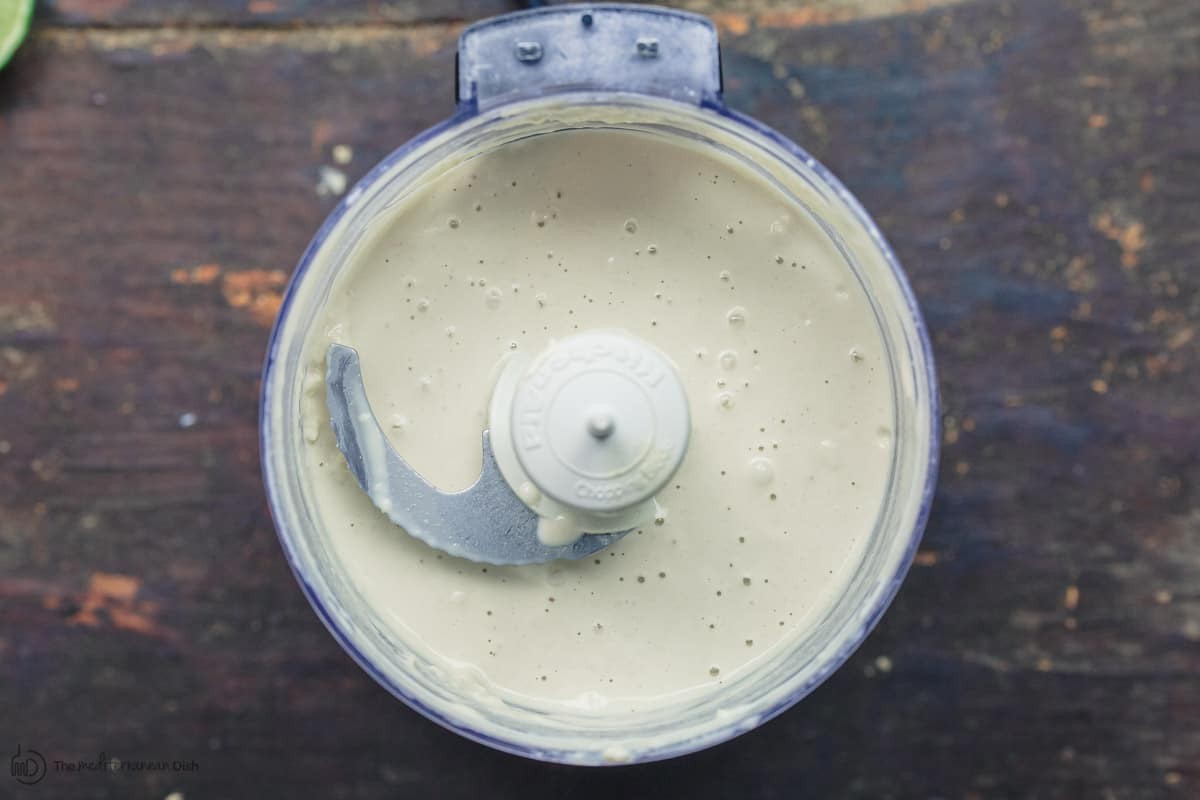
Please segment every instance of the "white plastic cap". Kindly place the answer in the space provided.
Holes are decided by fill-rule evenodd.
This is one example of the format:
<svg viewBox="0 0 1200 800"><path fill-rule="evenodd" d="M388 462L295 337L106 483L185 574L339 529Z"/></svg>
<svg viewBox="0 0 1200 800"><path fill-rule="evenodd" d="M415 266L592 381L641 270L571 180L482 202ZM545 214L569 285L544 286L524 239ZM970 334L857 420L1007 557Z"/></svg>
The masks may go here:
<svg viewBox="0 0 1200 800"><path fill-rule="evenodd" d="M686 450L690 426L687 399L678 376L666 356L647 343L620 331L592 331L560 340L536 358L516 387L512 408L511 427L516 457L534 485L545 495L569 507L592 512L617 512L648 500L673 476Z"/></svg>

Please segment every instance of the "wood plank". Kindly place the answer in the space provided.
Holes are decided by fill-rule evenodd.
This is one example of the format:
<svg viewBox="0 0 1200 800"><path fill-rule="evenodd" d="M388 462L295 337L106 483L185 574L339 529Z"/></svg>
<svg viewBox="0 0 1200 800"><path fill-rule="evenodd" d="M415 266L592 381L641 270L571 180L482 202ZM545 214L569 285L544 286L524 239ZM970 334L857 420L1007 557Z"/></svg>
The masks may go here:
<svg viewBox="0 0 1200 800"><path fill-rule="evenodd" d="M544 3L527 0L49 0L39 5L39 21L48 26L154 27L158 26L209 27L287 27L401 25L428 22L472 21L496 14L539 5L561 5L562 0ZM799 7L790 0L688 0L674 5L699 13L713 15L721 26L737 33L755 27L797 27L919 11L956 3L962 0L810 0Z"/></svg>
<svg viewBox="0 0 1200 800"><path fill-rule="evenodd" d="M41 24L56 27L148 27L171 26L202 27L305 27L339 25L402 25L426 22L473 20L522 8L518 0L49 0L38 7L38 19Z"/></svg>
<svg viewBox="0 0 1200 800"><path fill-rule="evenodd" d="M488 751L435 727L387 696L337 648L305 603L284 564L264 503L257 459L257 372L282 281L335 198L318 191L322 166L355 179L392 148L451 112L454 25L325 30L72 30L43 25L0 78L0 668L0 716L10 737L53 758L182 758L200 762L194 774L50 775L42 789L74 796L289 796L313 791L336 797L622 796L1189 797L1200 791L1200 369L1196 212L1200 196L1200 7L1161 0L1013 0L865 20L777 24L758 11L723 26L729 101L795 138L834 169L875 214L909 270L934 334L946 412L945 461L935 509L916 567L877 631L840 672L795 710L724 747L661 765L596 772L549 768ZM351 148L349 164L334 161L334 146Z"/></svg>

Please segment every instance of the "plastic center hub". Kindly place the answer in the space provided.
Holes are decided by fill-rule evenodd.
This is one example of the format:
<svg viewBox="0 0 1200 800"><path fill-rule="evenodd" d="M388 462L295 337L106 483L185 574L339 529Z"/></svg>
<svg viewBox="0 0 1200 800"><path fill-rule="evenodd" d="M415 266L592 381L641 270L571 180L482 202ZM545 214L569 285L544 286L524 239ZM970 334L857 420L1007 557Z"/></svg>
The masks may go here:
<svg viewBox="0 0 1200 800"><path fill-rule="evenodd" d="M594 331L566 338L551 346L532 363L516 387L512 406L511 429L516 456L532 483L547 496L567 506L593 512L615 512L648 500L669 480L681 462L687 446L690 423L687 400L681 382L667 357L648 343L623 332Z"/></svg>

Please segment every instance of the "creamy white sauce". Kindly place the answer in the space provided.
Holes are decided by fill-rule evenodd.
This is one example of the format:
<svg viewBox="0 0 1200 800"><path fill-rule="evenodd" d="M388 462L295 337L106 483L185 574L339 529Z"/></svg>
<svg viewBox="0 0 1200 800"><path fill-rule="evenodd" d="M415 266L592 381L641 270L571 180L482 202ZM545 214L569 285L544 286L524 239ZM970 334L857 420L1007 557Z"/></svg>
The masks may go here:
<svg viewBox="0 0 1200 800"><path fill-rule="evenodd" d="M689 398L693 423L689 451L673 481L656 498L661 507L654 521L588 560L519 567L485 567L436 552L392 525L353 480L330 432L323 391L306 383L303 418L310 497L347 578L395 635L431 657L447 681L465 681L473 698L504 696L532 705L596 713L637 711L718 690L771 651L804 636L848 584L884 499L890 463L892 396L881 338L869 303L853 275L816 225L778 191L732 161L683 144L626 131L573 131L527 139L466 162L397 203L371 225L338 279L305 347L309 376L319 375L331 340L357 347L370 400L399 453L444 491L466 488L480 475L480 437L499 363L514 350L536 356L552 339L591 329L622 328L656 345L675 362ZM549 524L544 536L571 536Z"/></svg>

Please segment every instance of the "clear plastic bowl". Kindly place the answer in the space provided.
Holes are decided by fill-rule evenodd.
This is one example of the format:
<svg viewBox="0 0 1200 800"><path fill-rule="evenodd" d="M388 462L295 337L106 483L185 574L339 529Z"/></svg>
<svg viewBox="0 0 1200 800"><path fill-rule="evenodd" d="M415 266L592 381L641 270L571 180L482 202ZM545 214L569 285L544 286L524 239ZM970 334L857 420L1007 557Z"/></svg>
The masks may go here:
<svg viewBox="0 0 1200 800"><path fill-rule="evenodd" d="M354 187L316 235L295 272L270 341L264 373L261 412L261 447L267 489L279 536L293 570L315 610L339 642L371 676L415 710L464 736L502 750L541 760L578 764L649 761L677 756L727 740L779 714L808 694L850 656L881 616L908 570L928 513L937 469L939 420L934 368L925 329L911 291L893 254L866 213L839 182L799 147L771 130L716 103L695 104L644 95L594 91L554 93L463 114L401 146ZM332 553L302 471L301 386L305 377L301 351L334 279L368 223L388 205L436 175L479 154L515 140L556 131L597 127L634 130L662 137L682 137L727 152L777 186L830 237L870 299L885 345L894 400L896 441L885 500L868 543L847 588L808 635L756 666L748 675L695 702L627 715L596 717L583 712L544 714L494 699L485 703L405 645L362 599Z"/></svg>

